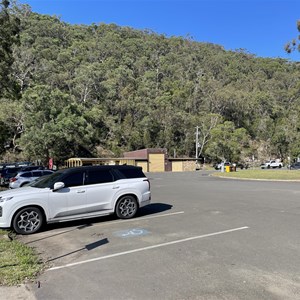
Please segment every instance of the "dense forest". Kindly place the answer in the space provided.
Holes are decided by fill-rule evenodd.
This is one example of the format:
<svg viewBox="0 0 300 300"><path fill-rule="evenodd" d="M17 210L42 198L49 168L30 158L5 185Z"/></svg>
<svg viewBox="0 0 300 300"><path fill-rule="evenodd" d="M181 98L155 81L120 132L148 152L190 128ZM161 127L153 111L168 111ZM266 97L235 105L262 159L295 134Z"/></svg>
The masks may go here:
<svg viewBox="0 0 300 300"><path fill-rule="evenodd" d="M167 149L170 156L185 157L195 157L195 131L199 127L199 155L213 161L227 160L242 161L256 159L298 157L300 152L300 64L282 59L259 58L243 50L225 51L222 46L197 42L187 37L169 37L146 30L142 31L110 24L70 25L55 17L33 13L28 5L10 4L3 0L0 15L0 99L1 103L0 118L0 159L5 160L10 159L46 161L51 156L58 164L71 157L118 157L125 151L158 147Z"/></svg>

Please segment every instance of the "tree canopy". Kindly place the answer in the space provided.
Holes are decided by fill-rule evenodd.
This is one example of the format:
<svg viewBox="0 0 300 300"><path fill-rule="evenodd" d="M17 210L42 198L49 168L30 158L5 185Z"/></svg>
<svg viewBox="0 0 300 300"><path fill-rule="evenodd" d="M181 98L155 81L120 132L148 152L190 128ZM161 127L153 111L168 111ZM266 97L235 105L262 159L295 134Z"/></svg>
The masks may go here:
<svg viewBox="0 0 300 300"><path fill-rule="evenodd" d="M195 156L195 127L199 126L200 153L209 159L218 160L222 159L245 160L253 156L262 159L273 156L282 158L299 155L300 125L300 75L299 64L282 59L260 58L243 51L226 51L219 45L197 42L189 38L177 37L168 37L149 31L143 31L111 24L71 25L61 21L58 17L33 13L28 5L15 5L9 9L6 1L2 1L0 21L10 25L1 27L1 36L8 35L6 42L1 44L0 54L7 59L1 60L0 93L1 106L0 117L0 131L5 133L2 137L2 159L9 151L30 160L41 159L46 161L50 157L61 163L67 158L75 156L119 156L125 151L156 147L167 148L170 154L175 150L178 156Z"/></svg>
<svg viewBox="0 0 300 300"><path fill-rule="evenodd" d="M298 34L297 38L291 39L293 40L289 42L285 45L285 49L287 53L291 53L293 51L298 50L300 53L300 20L297 20L297 26Z"/></svg>

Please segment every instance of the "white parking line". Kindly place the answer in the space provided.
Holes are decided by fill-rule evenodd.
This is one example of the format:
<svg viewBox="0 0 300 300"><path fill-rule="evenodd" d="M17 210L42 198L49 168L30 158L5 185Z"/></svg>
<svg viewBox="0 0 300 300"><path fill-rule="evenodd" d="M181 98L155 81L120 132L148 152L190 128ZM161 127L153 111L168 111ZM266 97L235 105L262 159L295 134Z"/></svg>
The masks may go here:
<svg viewBox="0 0 300 300"><path fill-rule="evenodd" d="M141 219L149 219L162 217L175 215L179 214L183 214L184 212L185 211L181 211L177 212L165 214L158 215L146 217L141 217ZM130 219L133 220L135 219Z"/></svg>
<svg viewBox="0 0 300 300"><path fill-rule="evenodd" d="M165 214L161 214L152 216L144 217L138 217L130 219L124 220L118 220L106 221L105 223L101 223L95 224L94 222L93 226L101 226L115 224L129 222L140 221L150 219L163 217L176 215L185 213L183 212L185 211L181 211L172 213Z"/></svg>
<svg viewBox="0 0 300 300"><path fill-rule="evenodd" d="M183 212L185 211L181 211L179 212L170 213L166 214L163 214L152 216L136 218L125 220L115 221L114 223L130 222L135 221L149 219L157 218L162 217L171 216L181 214L185 213Z"/></svg>
<svg viewBox="0 0 300 300"><path fill-rule="evenodd" d="M61 266L59 266L48 269L48 271L56 270L83 264L115 257L129 254L144 251L153 249L167 246L175 244L189 241L204 238L233 232L242 230L250 228L247 226L243 226L245 227L242 227L226 230L213 233L196 236L178 240L173 241L155 245L150 246L131 250L117 253L100 257L95 258L78 262L68 264Z"/></svg>

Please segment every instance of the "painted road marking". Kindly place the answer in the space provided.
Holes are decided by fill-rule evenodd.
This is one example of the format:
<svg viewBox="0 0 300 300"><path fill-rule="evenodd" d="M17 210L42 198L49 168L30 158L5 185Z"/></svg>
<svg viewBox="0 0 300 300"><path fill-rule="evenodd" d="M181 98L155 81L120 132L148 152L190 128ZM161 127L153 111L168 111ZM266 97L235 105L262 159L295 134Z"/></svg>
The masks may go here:
<svg viewBox="0 0 300 300"><path fill-rule="evenodd" d="M185 242L198 239L214 236L233 232L242 230L250 228L247 226L243 226L245 227L241 227L222 231L206 234L187 238L173 241L155 245L126 251L113 254L104 256L91 259L59 266L48 269L48 271L50 271L71 267L88 263L101 260L107 259L120 256L134 253L153 249L167 246Z"/></svg>
<svg viewBox="0 0 300 300"><path fill-rule="evenodd" d="M143 219L141 220L148 219L163 217L176 215L185 213L183 212L185 211L179 211L181 212L177 212L165 214L158 215L145 217L137 218L136 219L136 220ZM129 219L131 220L126 220L129 221L134 221L134 219Z"/></svg>

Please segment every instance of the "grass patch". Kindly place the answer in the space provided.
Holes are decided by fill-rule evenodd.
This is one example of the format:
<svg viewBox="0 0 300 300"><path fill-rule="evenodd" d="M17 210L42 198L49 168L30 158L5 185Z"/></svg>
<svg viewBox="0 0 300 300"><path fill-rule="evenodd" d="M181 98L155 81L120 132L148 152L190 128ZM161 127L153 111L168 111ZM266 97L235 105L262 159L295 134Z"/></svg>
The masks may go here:
<svg viewBox="0 0 300 300"><path fill-rule="evenodd" d="M219 176L231 178L250 179L256 179L277 180L299 180L300 182L300 171L296 170L284 170L280 169L272 170L250 169L252 170L239 170L235 172L228 172L230 173L222 172L217 172L212 175L215 176Z"/></svg>
<svg viewBox="0 0 300 300"><path fill-rule="evenodd" d="M4 230L0 230L0 285L16 285L35 278L43 268L43 265L33 249L25 245L19 241L9 232ZM9 233L10 238L6 238Z"/></svg>

